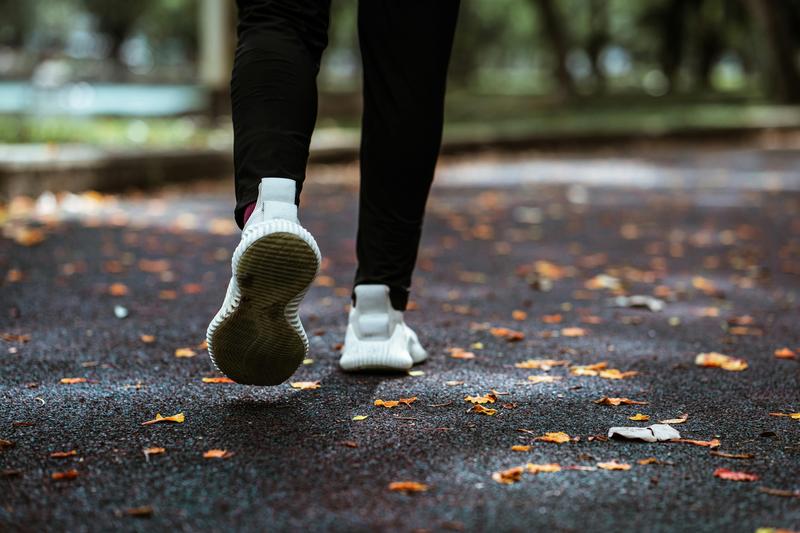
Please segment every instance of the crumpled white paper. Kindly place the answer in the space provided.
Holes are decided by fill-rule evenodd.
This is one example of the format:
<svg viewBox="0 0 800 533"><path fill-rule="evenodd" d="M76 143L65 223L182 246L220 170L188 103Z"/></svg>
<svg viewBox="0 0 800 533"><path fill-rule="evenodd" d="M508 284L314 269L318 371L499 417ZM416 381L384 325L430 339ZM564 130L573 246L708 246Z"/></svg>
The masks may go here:
<svg viewBox="0 0 800 533"><path fill-rule="evenodd" d="M680 433L675 429L669 425L665 424L656 424L646 427L611 427L608 432L608 437L612 438L616 436L629 439L636 439L648 442L666 441L674 439L680 438Z"/></svg>

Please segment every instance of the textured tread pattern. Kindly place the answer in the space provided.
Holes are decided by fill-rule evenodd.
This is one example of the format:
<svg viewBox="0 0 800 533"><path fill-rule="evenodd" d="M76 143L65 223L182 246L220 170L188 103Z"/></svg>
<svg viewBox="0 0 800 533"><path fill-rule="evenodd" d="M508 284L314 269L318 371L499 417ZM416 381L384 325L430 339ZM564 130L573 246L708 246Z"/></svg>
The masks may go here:
<svg viewBox="0 0 800 533"><path fill-rule="evenodd" d="M288 220L273 219L246 229L232 259L234 276L223 306L209 326L207 336L209 353L214 364L223 373L238 383L257 385L274 385L282 383L293 374L308 352L308 340L299 318L299 305L317 273L321 258L319 250L312 236L298 224Z"/></svg>

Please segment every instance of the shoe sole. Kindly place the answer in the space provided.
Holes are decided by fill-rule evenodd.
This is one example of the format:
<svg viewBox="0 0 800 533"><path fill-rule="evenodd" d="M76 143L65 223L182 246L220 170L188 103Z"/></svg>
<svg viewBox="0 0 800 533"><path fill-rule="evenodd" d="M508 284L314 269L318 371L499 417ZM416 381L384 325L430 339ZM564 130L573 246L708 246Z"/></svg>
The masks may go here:
<svg viewBox="0 0 800 533"><path fill-rule="evenodd" d="M392 338L387 340L372 341L368 340L353 340L346 342L339 363L341 369L348 372L371 371L407 371L415 364L408 350L396 339Z"/></svg>
<svg viewBox="0 0 800 533"><path fill-rule="evenodd" d="M308 340L299 318L299 304L316 276L320 262L319 250L310 234L300 226L288 221L278 220L265 223L266 228L252 228L261 236L251 236L249 245L246 238L234 254L233 264L238 289L227 309L222 308L209 327L207 336L209 353L214 364L222 373L238 383L254 385L276 385L284 382L294 373L308 352ZM283 226L286 231L270 231L270 226L274 229Z"/></svg>

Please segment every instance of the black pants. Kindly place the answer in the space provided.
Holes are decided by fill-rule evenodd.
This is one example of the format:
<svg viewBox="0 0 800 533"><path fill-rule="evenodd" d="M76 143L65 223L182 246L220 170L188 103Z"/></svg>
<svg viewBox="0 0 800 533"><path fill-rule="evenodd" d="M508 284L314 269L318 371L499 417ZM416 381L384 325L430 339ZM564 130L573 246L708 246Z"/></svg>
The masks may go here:
<svg viewBox="0 0 800 533"><path fill-rule="evenodd" d="M441 142L446 75L460 0L361 0L358 9L358 28L363 67L363 108L361 150L361 175L357 245L358 267L354 284L377 283L389 285L393 308L405 309L422 228L425 207ZM236 191L235 221L242 228L245 207L256 199L261 177L284 177L296 180L299 201L317 109L316 77L327 40L330 0L237 0L239 10L238 41L231 83Z"/></svg>

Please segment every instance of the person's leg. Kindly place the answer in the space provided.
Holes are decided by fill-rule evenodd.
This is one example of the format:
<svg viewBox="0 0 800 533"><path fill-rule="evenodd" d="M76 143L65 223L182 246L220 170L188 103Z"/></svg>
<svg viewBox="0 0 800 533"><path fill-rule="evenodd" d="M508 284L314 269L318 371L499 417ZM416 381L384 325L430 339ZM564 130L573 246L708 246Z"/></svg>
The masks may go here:
<svg viewBox="0 0 800 533"><path fill-rule="evenodd" d="M357 244L358 267L354 285L383 284L389 286L392 307L403 311L406 306L422 228L425 207L440 147L447 71L460 0L361 0L359 4L358 25L364 77L364 107L362 125L360 199Z"/></svg>
<svg viewBox="0 0 800 533"><path fill-rule="evenodd" d="M259 182L264 177L281 177L296 180L297 202L305 175L310 140L317 114L317 91L316 82L321 56L327 42L330 0L237 0L238 11L237 44L231 82L231 95L234 132L234 154L236 198L235 219L240 228L244 225L245 210L257 199Z"/></svg>

